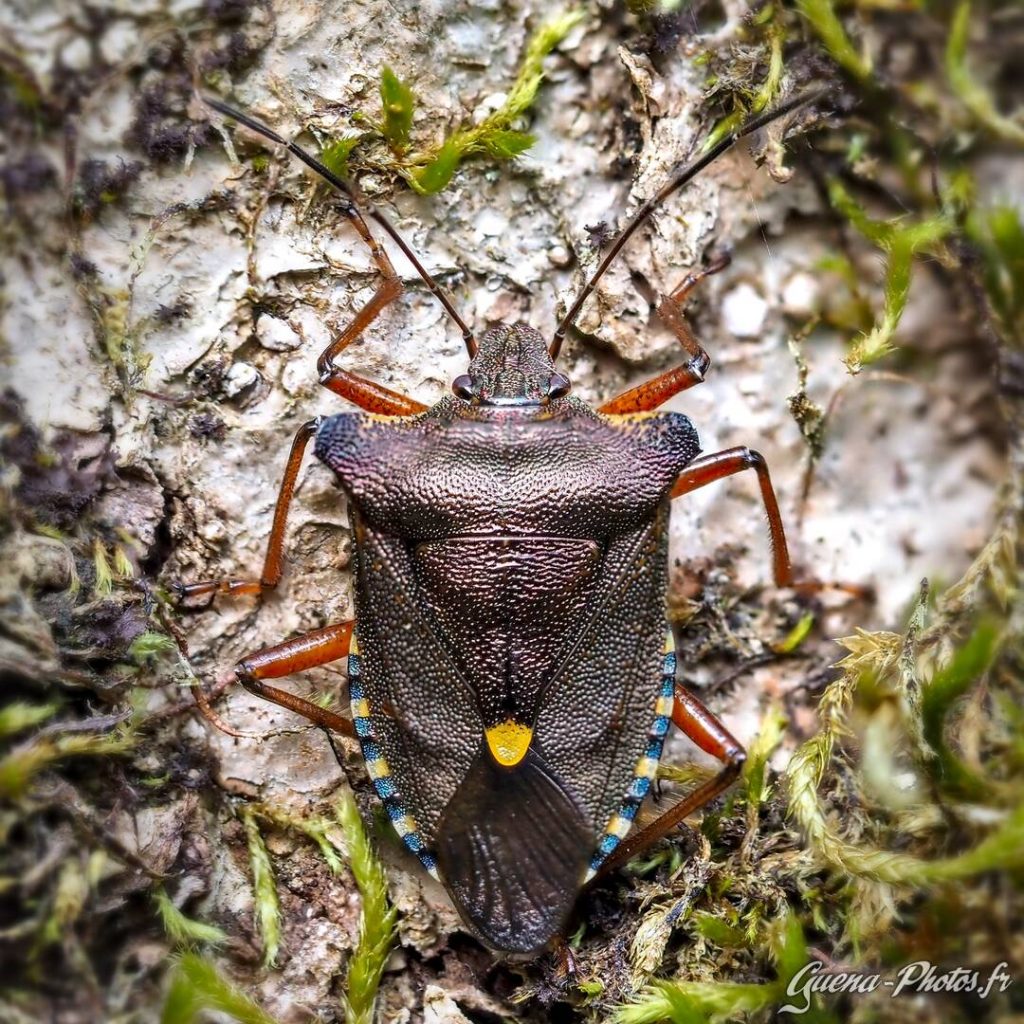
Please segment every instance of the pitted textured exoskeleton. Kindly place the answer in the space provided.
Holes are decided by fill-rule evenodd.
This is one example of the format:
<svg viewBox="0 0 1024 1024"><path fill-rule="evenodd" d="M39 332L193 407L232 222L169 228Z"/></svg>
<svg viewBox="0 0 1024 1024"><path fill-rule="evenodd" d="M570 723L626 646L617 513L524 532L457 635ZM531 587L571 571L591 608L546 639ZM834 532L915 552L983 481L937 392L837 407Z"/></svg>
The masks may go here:
<svg viewBox="0 0 1024 1024"><path fill-rule="evenodd" d="M681 364L593 408L571 394L569 379L555 367L564 335L607 266L653 210L736 140L814 98L803 96L746 125L675 176L637 212L565 315L550 343L526 324L500 325L477 339L382 214L371 213L407 256L462 330L470 362L449 395L430 407L338 367L337 358L402 291L398 277L343 181L293 143L218 101L212 107L291 151L342 193L342 211L368 246L382 279L374 296L318 360L321 384L361 409L305 423L292 443L260 579L213 580L179 587L183 597L261 593L281 580L286 519L305 448L313 439L316 456L334 471L349 503L354 533L355 621L331 625L258 652L240 661L236 676L246 688L337 734L357 737L377 793L407 847L444 883L469 929L497 951L534 952L559 939L582 886L628 861L731 785L744 761L743 747L697 698L677 681L673 639L666 615L668 520L671 500L737 472L755 470L768 521L776 585L792 585L790 560L776 498L763 457L744 446L702 456L697 433L686 415L656 411L667 399L703 381L710 362L682 315L683 302L701 279L724 268L725 259L687 276L657 307L684 350ZM654 777L670 723L725 765L721 771L641 829L632 824ZM268 681L348 657L351 719L270 685Z"/></svg>

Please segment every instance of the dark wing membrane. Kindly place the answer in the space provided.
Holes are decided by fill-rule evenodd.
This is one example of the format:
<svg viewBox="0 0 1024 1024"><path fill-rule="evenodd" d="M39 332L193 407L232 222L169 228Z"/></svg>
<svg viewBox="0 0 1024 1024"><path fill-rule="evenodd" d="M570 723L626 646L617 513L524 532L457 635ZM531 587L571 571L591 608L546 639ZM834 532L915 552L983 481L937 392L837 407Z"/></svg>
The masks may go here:
<svg viewBox="0 0 1024 1024"><path fill-rule="evenodd" d="M534 731L534 743L555 775L572 779L575 793L600 830L619 808L624 794L631 783L638 760L646 753L649 730L655 716L655 704L661 688L666 629L667 541L668 505L666 500L650 524L610 542L602 572L604 585L588 614L588 620L576 643L572 645L545 691Z"/></svg>
<svg viewBox="0 0 1024 1024"><path fill-rule="evenodd" d="M504 951L530 953L543 947L553 935L561 931L577 897L595 840L595 828L559 779L532 749L514 769L499 768L482 747L466 778L444 814L435 846L441 875L463 918L486 943Z"/></svg>
<svg viewBox="0 0 1024 1024"><path fill-rule="evenodd" d="M388 766L402 804L416 819L422 839L431 847L442 811L471 765L484 731L476 702L420 605L415 592L415 572L406 543L375 531L359 520L356 571L357 637L361 655L361 683L369 705L372 736Z"/></svg>

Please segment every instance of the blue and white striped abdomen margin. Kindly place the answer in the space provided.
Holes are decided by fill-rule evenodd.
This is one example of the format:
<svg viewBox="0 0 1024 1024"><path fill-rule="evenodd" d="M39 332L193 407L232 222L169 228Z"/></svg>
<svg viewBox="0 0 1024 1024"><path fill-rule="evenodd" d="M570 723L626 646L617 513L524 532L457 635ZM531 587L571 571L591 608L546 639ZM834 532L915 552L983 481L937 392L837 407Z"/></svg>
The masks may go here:
<svg viewBox="0 0 1024 1024"><path fill-rule="evenodd" d="M619 809L607 823L591 861L585 881L590 881L603 862L629 833L640 805L646 796L656 775L672 713L676 670L676 660L673 634L670 628L666 634L660 691L655 703L655 717L648 735L647 747L634 768L634 777Z"/></svg>
<svg viewBox="0 0 1024 1024"><path fill-rule="evenodd" d="M361 661L356 638L353 634L348 661L349 686L353 722L356 734L360 743L368 774L393 826L405 845L420 861L423 866L434 878L438 878L436 859L424 842L415 819L408 811L397 789L389 767L373 734L369 704L364 693L361 677Z"/></svg>

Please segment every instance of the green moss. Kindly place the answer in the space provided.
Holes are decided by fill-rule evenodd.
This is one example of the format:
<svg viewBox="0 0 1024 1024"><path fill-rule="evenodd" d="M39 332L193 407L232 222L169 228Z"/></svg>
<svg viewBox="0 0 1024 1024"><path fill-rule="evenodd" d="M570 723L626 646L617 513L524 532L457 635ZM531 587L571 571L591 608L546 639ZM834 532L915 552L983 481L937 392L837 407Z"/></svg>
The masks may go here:
<svg viewBox="0 0 1024 1024"><path fill-rule="evenodd" d="M396 910L389 902L384 869L374 853L352 797L347 795L338 802L336 819L317 816L297 816L269 805L251 804L242 809L241 816L245 829L253 875L255 914L264 945L264 964L269 965L275 961L280 943L280 907L271 861L257 821L262 819L273 826L297 832L315 842L333 874L342 874L346 865L353 875L362 903L359 937L349 962L342 1008L347 1024L372 1024L374 1007L382 973L396 937Z"/></svg>
<svg viewBox="0 0 1024 1024"><path fill-rule="evenodd" d="M996 205L991 207L975 207L968 210L965 223L967 236L980 253L983 267L982 279L992 311L1006 341L1018 347L1024 347L1024 225L1017 209L1009 205Z"/></svg>
<svg viewBox="0 0 1024 1024"><path fill-rule="evenodd" d="M254 904L254 917L263 943L263 964L268 967L275 963L280 946L281 934L281 909L270 857L258 823L256 813L250 807L242 807L240 815L245 831L253 880Z"/></svg>
<svg viewBox="0 0 1024 1024"><path fill-rule="evenodd" d="M25 794L34 777L45 769L69 759L83 757L107 757L128 753L134 746L135 740L128 728L120 728L108 735L72 733L40 735L26 741L0 759L0 799L15 799Z"/></svg>
<svg viewBox="0 0 1024 1024"><path fill-rule="evenodd" d="M381 73L380 91L384 117L380 130L397 154L401 155L408 146L415 105L414 95L410 86L400 80L390 67L385 67Z"/></svg>
<svg viewBox="0 0 1024 1024"><path fill-rule="evenodd" d="M321 146L320 153L320 158L326 167L338 176L344 178L349 174L349 159L353 151L365 137L367 133L359 133L328 141Z"/></svg>
<svg viewBox="0 0 1024 1024"><path fill-rule="evenodd" d="M1019 145L1024 143L1024 124L999 113L993 95L974 76L968 66L967 49L972 9L971 0L962 0L957 6L950 26L945 56L945 70L951 87L964 106L983 127L999 138Z"/></svg>
<svg viewBox="0 0 1024 1024"><path fill-rule="evenodd" d="M209 1013L216 1013L243 1024L276 1024L275 1019L267 1013L251 998L224 977L213 962L195 954L186 954L181 957L171 975L170 985L160 1018L161 1024L195 1024L208 1018Z"/></svg>
<svg viewBox="0 0 1024 1024"><path fill-rule="evenodd" d="M349 963L343 1006L346 1024L373 1024L374 1007L382 973L396 936L396 912L388 899L385 873L370 844L353 798L347 794L338 803L338 816L348 849L349 862L362 902L359 938Z"/></svg>
<svg viewBox="0 0 1024 1024"><path fill-rule="evenodd" d="M959 799L983 800L990 788L954 753L947 735L946 724L955 703L985 675L996 654L998 631L992 623L985 623L977 628L973 634L923 686L920 707L922 737L933 755L928 761L937 785Z"/></svg>
<svg viewBox="0 0 1024 1024"><path fill-rule="evenodd" d="M315 843L328 866L333 873L340 874L345 867L341 856L344 852L344 846L338 836L338 823L331 818L320 815L299 816L291 814L275 806L266 804L251 804L248 809L250 813L276 827L299 833Z"/></svg>
<svg viewBox="0 0 1024 1024"><path fill-rule="evenodd" d="M908 300L913 262L921 253L934 253L936 248L952 231L953 223L947 215L941 213L916 221L902 217L884 221L871 219L840 182L834 180L829 183L829 194L833 206L859 232L883 252L886 260L883 286L884 304L881 316L869 332L856 340L844 361L852 375L895 351L895 335Z"/></svg>
<svg viewBox="0 0 1024 1024"><path fill-rule="evenodd" d="M530 38L519 72L502 105L472 127L461 129L448 136L433 153L428 152L416 161L421 165L406 170L406 178L419 193L430 194L440 191L450 182L463 159L484 153L493 159L506 160L516 158L533 145L534 137L513 127L516 121L526 113L535 100L543 78L543 60L584 17L583 11L573 11L553 17L541 25Z"/></svg>
<svg viewBox="0 0 1024 1024"><path fill-rule="evenodd" d="M161 885L154 892L154 903L167 936L176 946L185 947L200 945L220 945L227 941L228 935L217 927L190 918L183 914L173 903Z"/></svg>
<svg viewBox="0 0 1024 1024"><path fill-rule="evenodd" d="M128 653L132 660L138 662L144 662L158 657L176 649L174 640L166 634L148 630L137 637L132 642Z"/></svg>
<svg viewBox="0 0 1024 1024"><path fill-rule="evenodd" d="M61 704L55 702L46 704L30 704L23 702L14 702L0 709L0 739L4 739L46 721L60 710Z"/></svg>
<svg viewBox="0 0 1024 1024"><path fill-rule="evenodd" d="M678 1024L703 1024L708 1021L725 1021L772 1008L783 1001L790 978L808 962L807 947L798 918L788 912L772 924L770 946L778 974L774 981L759 983L684 981L676 982L660 981L651 985L631 1004L618 1007L614 1019L618 1024L657 1024L666 1020Z"/></svg>
<svg viewBox="0 0 1024 1024"><path fill-rule="evenodd" d="M98 536L93 542L94 588L95 594L100 597L109 596L113 588L113 574L104 544Z"/></svg>
<svg viewBox="0 0 1024 1024"><path fill-rule="evenodd" d="M717 122L702 145L701 152L707 152L723 139L738 129L752 116L763 112L778 97L784 69L783 54L785 31L778 16L778 7L774 4L765 4L750 26L763 38L767 61L767 67L764 79L756 89L749 77L729 76L730 83L737 87L732 90L732 98L736 108Z"/></svg>
<svg viewBox="0 0 1024 1024"><path fill-rule="evenodd" d="M389 66L382 69L380 84L382 117L379 121L362 114L353 115L353 120L368 130L324 142L321 147L321 159L333 171L342 176L349 174L351 157L357 145L376 136L386 142L389 152L386 158L368 161L367 166L398 173L420 194L434 194L446 188L465 159L481 156L498 161L510 161L521 155L534 144L534 137L517 126L536 100L543 78L543 61L584 17L582 10L555 15L542 23L529 39L520 68L501 106L478 119L478 123L451 131L440 141L409 152L413 142L412 127L419 103L413 82L401 79Z"/></svg>
<svg viewBox="0 0 1024 1024"><path fill-rule="evenodd" d="M856 49L838 15L833 0L797 0L797 8L801 14L809 23L831 57L860 84L870 89L875 86L871 64L865 56Z"/></svg>

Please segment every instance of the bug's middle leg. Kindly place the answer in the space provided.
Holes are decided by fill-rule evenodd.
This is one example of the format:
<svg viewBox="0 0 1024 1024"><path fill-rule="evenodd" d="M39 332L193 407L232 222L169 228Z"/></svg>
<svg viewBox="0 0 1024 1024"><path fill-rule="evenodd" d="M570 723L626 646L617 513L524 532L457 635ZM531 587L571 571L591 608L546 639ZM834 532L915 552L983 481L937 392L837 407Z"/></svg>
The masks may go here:
<svg viewBox="0 0 1024 1024"><path fill-rule="evenodd" d="M746 752L742 746L714 714L692 693L677 683L675 687L672 715L672 722L701 749L722 762L724 766L719 773L679 801L653 821L621 842L601 865L595 877L600 878L616 870L672 831L682 820L714 799L727 789L737 777L746 759Z"/></svg>
<svg viewBox="0 0 1024 1024"><path fill-rule="evenodd" d="M686 362L619 395L600 406L598 412L617 415L654 410L675 395L702 382L710 365L710 357L695 338L683 312L682 303L702 280L726 268L731 261L729 256L723 255L699 271L691 271L671 293L662 296L657 308L658 314L677 337L687 357Z"/></svg>
<svg viewBox="0 0 1024 1024"><path fill-rule="evenodd" d="M761 454L744 446L740 446L696 458L680 475L671 493L672 499L744 470L753 469L757 475L762 499L768 521L773 561L773 575L775 584L780 587L793 586L793 577L791 563L782 519L766 462ZM820 589L820 585L814 584L812 589Z"/></svg>
<svg viewBox="0 0 1024 1024"><path fill-rule="evenodd" d="M259 579L239 578L226 578L201 581L189 584L175 583L173 588L180 601L206 596L211 599L220 594L236 595L257 594L277 586L282 574L284 557L283 550L287 517L305 450L311 438L315 436L318 424L316 420L308 422L301 427L293 440L274 511L273 523L261 573Z"/></svg>

